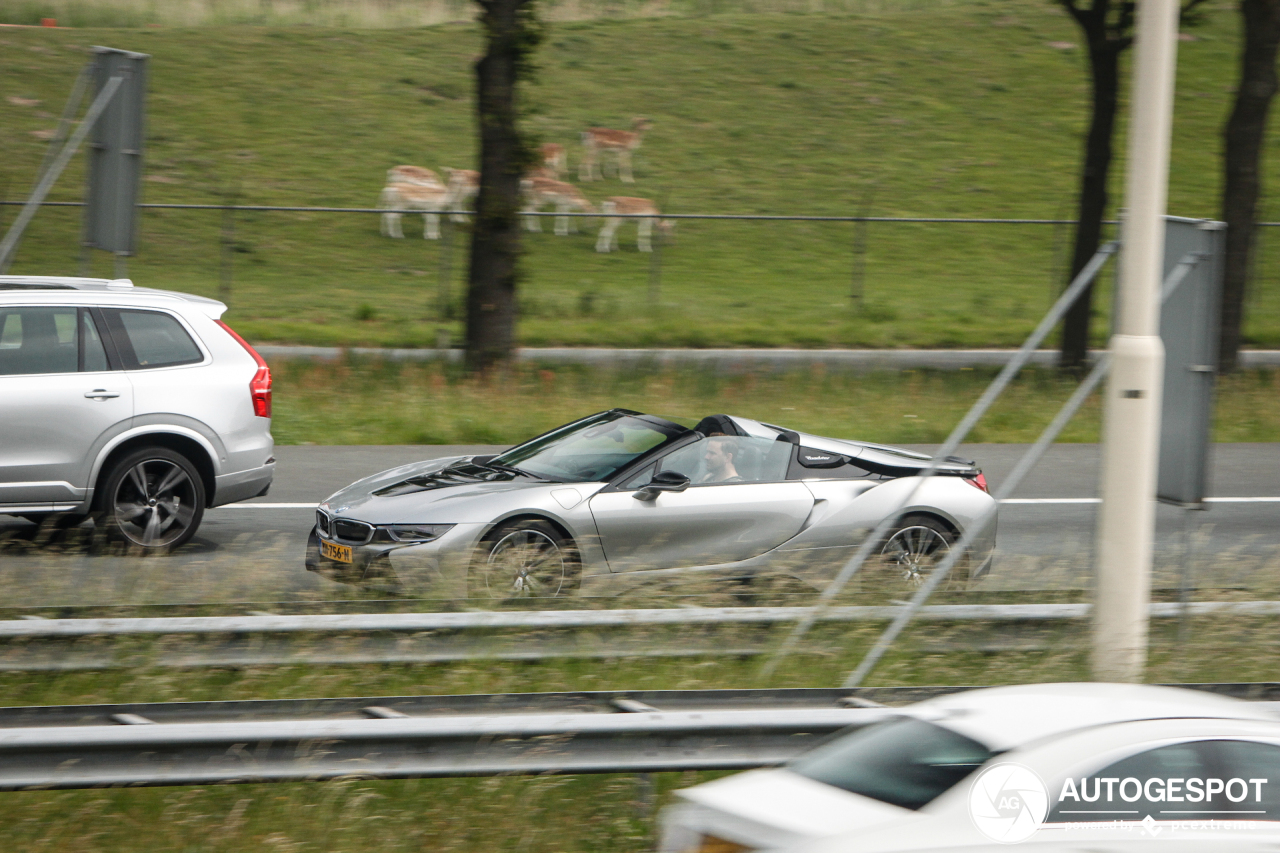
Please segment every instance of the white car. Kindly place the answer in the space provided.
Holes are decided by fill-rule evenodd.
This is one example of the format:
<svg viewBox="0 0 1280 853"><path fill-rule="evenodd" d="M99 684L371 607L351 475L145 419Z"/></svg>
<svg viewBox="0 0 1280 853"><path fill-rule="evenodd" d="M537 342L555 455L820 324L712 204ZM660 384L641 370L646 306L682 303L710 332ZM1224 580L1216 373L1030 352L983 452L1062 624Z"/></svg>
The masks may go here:
<svg viewBox="0 0 1280 853"><path fill-rule="evenodd" d="M1070 851L1072 843L1120 841L1145 833L1166 839L1280 837L1280 719L1271 703L1252 703L1191 690L1143 685L1095 684L1049 684L981 689L948 695L899 709L894 716L832 738L781 768L749 771L678 792L678 802L664 812L661 850L665 853L728 853L779 848L796 853L852 853L946 849L990 849L993 844L1014 842Z"/></svg>
<svg viewBox="0 0 1280 853"><path fill-rule="evenodd" d="M222 302L187 294L134 287L130 280L18 276L0 276L0 513L21 516L39 523L78 523L90 515L110 533L145 551L165 551L182 545L196 533L205 509L265 494L272 483L275 464L271 432L271 375L265 360L219 319L227 307Z"/></svg>

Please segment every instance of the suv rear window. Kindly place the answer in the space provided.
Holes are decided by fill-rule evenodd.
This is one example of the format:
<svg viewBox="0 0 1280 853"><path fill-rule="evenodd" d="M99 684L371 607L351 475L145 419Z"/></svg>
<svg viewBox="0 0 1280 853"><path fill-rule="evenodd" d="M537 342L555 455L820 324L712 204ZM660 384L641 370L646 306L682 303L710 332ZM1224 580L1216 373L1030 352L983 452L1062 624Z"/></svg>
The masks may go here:
<svg viewBox="0 0 1280 853"><path fill-rule="evenodd" d="M203 360L203 355L190 336L175 317L163 312L127 309L103 308L103 312L125 368L131 370L156 368L198 363Z"/></svg>
<svg viewBox="0 0 1280 853"><path fill-rule="evenodd" d="M790 770L806 777L858 794L907 809L917 810L953 787L992 757L994 753L978 742L938 725L912 718L899 718L865 727L816 747L802 755L789 765Z"/></svg>
<svg viewBox="0 0 1280 853"><path fill-rule="evenodd" d="M78 371L77 307L24 307L0 310L0 375L71 373Z"/></svg>

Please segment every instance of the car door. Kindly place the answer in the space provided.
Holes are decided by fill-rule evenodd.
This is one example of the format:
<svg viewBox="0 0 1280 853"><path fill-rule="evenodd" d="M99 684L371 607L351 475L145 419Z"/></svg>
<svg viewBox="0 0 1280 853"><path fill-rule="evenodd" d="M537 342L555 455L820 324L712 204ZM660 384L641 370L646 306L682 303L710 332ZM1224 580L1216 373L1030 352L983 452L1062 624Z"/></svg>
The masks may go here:
<svg viewBox="0 0 1280 853"><path fill-rule="evenodd" d="M616 489L601 491L589 502L611 571L639 571L732 563L760 555L787 541L801 530L813 506L813 496L802 483L784 480L791 445L748 437L716 436L702 439L673 451ZM675 471L691 478L686 490L660 492L653 500L638 500L635 495L659 471ZM717 471L708 463L728 456L737 464Z"/></svg>
<svg viewBox="0 0 1280 853"><path fill-rule="evenodd" d="M185 323L173 313L149 308L119 308L102 309L104 322L134 388L134 423L136 427L154 424L177 424L200 432L222 455L222 438L233 433L249 397L247 376L235 382L234 399L228 393L230 382L226 372L215 369Z"/></svg>
<svg viewBox="0 0 1280 853"><path fill-rule="evenodd" d="M37 511L82 500L95 457L107 441L129 427L133 408L132 387L126 375L110 359L93 312L80 306L0 306L0 511L27 506Z"/></svg>

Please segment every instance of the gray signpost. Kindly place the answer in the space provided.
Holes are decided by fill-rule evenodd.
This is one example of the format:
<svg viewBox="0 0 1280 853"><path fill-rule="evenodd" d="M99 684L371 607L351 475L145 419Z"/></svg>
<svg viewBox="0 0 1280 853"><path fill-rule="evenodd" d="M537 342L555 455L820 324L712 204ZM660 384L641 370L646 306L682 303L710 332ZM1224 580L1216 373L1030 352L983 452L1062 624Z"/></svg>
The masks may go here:
<svg viewBox="0 0 1280 853"><path fill-rule="evenodd" d="M1225 223L1166 216L1164 264L1165 291L1160 318L1160 330L1166 356L1163 384L1157 500L1184 508L1183 561L1179 586L1183 612L1179 628L1180 639L1185 640L1189 629L1189 609L1192 585L1195 524L1192 513L1208 508L1205 499L1208 486L1214 383L1217 367L1220 293L1222 284Z"/></svg>
<svg viewBox="0 0 1280 853"><path fill-rule="evenodd" d="M82 246L107 251L115 254L117 277L124 277L124 258L136 252L137 212L143 163L148 54L95 46L92 79L95 92L100 91L112 78L121 78L120 87L93 128L88 157L88 180Z"/></svg>
<svg viewBox="0 0 1280 853"><path fill-rule="evenodd" d="M1217 368L1219 312L1225 223L1167 216L1165 238L1164 275L1167 280L1184 258L1194 255L1199 259L1164 301L1159 325L1166 355L1163 389L1157 496L1160 501L1192 509L1203 509L1207 486L1214 379Z"/></svg>

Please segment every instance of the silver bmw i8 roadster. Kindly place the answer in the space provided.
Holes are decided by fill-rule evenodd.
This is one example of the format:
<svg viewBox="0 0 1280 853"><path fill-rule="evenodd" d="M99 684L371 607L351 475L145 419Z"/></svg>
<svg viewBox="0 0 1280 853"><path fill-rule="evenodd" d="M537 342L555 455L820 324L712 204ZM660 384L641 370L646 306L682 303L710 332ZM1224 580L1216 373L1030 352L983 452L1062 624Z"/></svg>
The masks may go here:
<svg viewBox="0 0 1280 853"><path fill-rule="evenodd" d="M737 416L711 415L693 425L619 408L579 419L499 454L438 459L394 468L353 483L320 503L306 558L307 568L337 581L385 586L446 597L558 596L608 583L697 570L741 577L767 570L792 574L818 587L824 585L885 516L895 516L873 572L887 584L916 584L992 502L982 472L971 462L951 456L930 479L919 478L931 457L903 449L805 434ZM994 546L996 525L990 525L956 570L964 580L986 572Z"/></svg>

